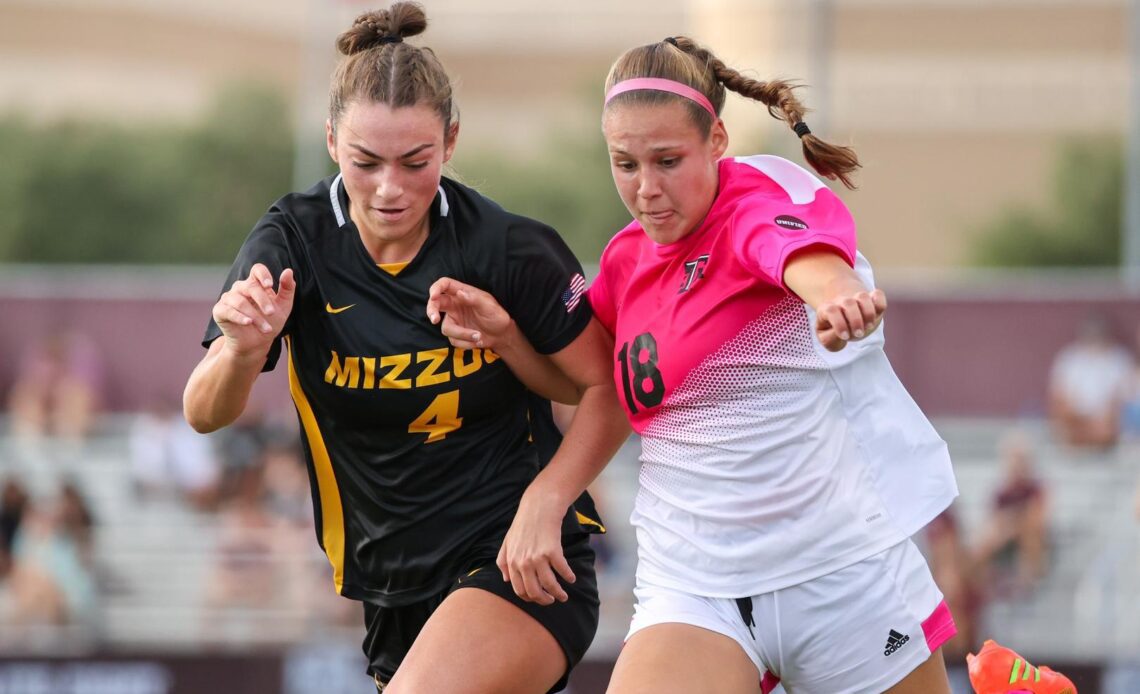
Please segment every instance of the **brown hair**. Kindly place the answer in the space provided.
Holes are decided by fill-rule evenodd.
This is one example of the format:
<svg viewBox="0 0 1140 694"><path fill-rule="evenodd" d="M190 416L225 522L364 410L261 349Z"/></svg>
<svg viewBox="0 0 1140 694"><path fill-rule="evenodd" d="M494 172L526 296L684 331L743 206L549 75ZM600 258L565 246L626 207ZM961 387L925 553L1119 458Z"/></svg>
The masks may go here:
<svg viewBox="0 0 1140 694"><path fill-rule="evenodd" d="M668 79L688 85L705 95L719 116L724 106L726 89L764 103L772 117L785 121L793 130L802 122L806 109L793 94L796 84L783 80L759 81L745 77L738 71L727 66L710 51L689 38L678 36L664 41L634 48L625 52L612 66L606 81L606 93L616 84L629 79L647 77ZM848 174L860 167L856 153L848 147L831 144L808 132L801 138L805 160L823 177L840 180L847 188L855 188ZM710 133L714 119L702 106L686 98L667 92L652 90L634 90L615 97L611 103L629 103L656 104L680 101L685 104L693 121L705 137Z"/></svg>
<svg viewBox="0 0 1140 694"><path fill-rule="evenodd" d="M394 108L414 106L423 102L434 109L443 121L445 138L454 116L451 83L441 63L430 48L413 46L404 42L404 38L419 35L427 28L427 18L423 6L410 2L397 2L387 9L368 12L357 17L352 26L338 37L336 43L339 52L344 55L335 69L330 90L329 114L334 130L340 117L349 104L359 101L382 103Z"/></svg>

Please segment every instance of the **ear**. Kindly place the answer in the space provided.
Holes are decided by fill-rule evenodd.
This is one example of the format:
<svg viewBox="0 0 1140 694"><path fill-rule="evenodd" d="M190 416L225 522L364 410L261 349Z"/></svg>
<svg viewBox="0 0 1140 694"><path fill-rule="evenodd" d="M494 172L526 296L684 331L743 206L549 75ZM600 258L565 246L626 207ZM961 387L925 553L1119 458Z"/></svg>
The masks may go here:
<svg viewBox="0 0 1140 694"><path fill-rule="evenodd" d="M443 163L450 161L456 147L459 130L459 121L454 121L448 128L445 137Z"/></svg>
<svg viewBox="0 0 1140 694"><path fill-rule="evenodd" d="M719 159L726 153L729 143L729 138L723 120L718 118L711 128L710 135L710 140L713 154L715 159Z"/></svg>
<svg viewBox="0 0 1140 694"><path fill-rule="evenodd" d="M335 133L331 119L326 119L326 143L328 152L333 161L339 163L336 154L336 148Z"/></svg>

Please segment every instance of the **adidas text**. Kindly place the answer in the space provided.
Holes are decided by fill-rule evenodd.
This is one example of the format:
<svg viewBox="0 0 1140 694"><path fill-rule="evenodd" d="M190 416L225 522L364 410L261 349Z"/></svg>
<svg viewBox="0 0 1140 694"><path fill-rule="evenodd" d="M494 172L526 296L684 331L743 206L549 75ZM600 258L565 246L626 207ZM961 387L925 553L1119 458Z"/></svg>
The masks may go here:
<svg viewBox="0 0 1140 694"><path fill-rule="evenodd" d="M892 629L889 634L886 646L884 652L884 656L889 656L898 650L910 640L909 635L902 634Z"/></svg>

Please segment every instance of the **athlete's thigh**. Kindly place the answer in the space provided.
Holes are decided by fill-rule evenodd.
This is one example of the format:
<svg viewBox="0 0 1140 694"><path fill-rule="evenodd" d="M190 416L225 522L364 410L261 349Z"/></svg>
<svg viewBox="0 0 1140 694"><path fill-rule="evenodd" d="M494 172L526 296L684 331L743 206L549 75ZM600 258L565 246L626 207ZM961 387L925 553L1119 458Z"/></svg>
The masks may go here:
<svg viewBox="0 0 1140 694"><path fill-rule="evenodd" d="M887 690L886 694L950 694L951 692L941 647L939 648L922 664L912 671L900 682Z"/></svg>
<svg viewBox="0 0 1140 694"><path fill-rule="evenodd" d="M522 694L544 694L561 678L567 667L566 658L560 646L548 630L515 605L492 593L479 589L461 589L449 595L427 621L389 685L384 694L421 694L427 692L446 692L450 694L496 694L507 692Z"/></svg>
<svg viewBox="0 0 1140 694"><path fill-rule="evenodd" d="M704 628L682 623L664 623L644 628L632 635L621 650L607 692L611 694L758 694L760 677L755 665L735 640L725 635Z"/></svg>

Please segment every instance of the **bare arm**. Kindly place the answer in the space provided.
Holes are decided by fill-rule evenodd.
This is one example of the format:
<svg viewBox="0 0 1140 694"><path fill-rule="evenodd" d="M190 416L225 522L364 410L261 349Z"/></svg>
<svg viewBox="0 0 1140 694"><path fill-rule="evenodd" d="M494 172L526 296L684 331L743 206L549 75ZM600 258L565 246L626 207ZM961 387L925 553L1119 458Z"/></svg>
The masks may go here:
<svg viewBox="0 0 1140 694"><path fill-rule="evenodd" d="M502 357L515 376L533 392L551 401L573 405L578 403L582 395L581 388L556 366L550 358L537 352L510 316L489 293L453 279L442 278L434 283L429 291L427 313L433 324L441 323L441 333L447 337L453 346L466 349L489 348Z"/></svg>
<svg viewBox="0 0 1140 694"><path fill-rule="evenodd" d="M296 285L290 268L282 272L278 290L274 292L272 276L263 264L255 264L247 279L238 281L220 297L213 309L213 318L224 334L211 344L207 354L192 372L185 389L183 398L184 416L198 433L209 433L232 423L244 410L253 385L263 366L273 341L282 328L291 310Z"/></svg>
<svg viewBox="0 0 1140 694"><path fill-rule="evenodd" d="M556 454L527 489L496 561L505 579L511 582L517 595L541 605L568 599L555 574L568 581L576 580L561 550L561 521L570 506L602 470L628 436L630 429L613 384L612 337L596 319L568 346L547 358L535 352L505 310L488 293L444 277L432 286L427 307L428 318L440 325L453 346L468 348L489 347L501 355L518 378L533 391L549 399L566 402L562 398L572 394L578 406Z"/></svg>
<svg viewBox="0 0 1140 694"><path fill-rule="evenodd" d="M265 362L266 354L236 355L232 349L226 349L226 341L223 336L212 343L206 355L194 369L185 388L183 400L184 416L193 428L200 433L210 433L235 421L243 412L253 385Z"/></svg>
<svg viewBox="0 0 1140 694"><path fill-rule="evenodd" d="M886 295L882 290L866 287L856 272L835 252L827 250L810 250L791 258L784 271L784 284L816 312L816 334L822 344L831 351L841 350L848 341L861 339L877 328L887 307Z"/></svg>
<svg viewBox="0 0 1140 694"><path fill-rule="evenodd" d="M569 599L554 573L571 583L576 579L563 554L561 543L561 521L568 508L604 468L629 435L630 427L618 400L612 377L612 339L596 318L570 346L552 356L553 362L583 389L582 398L558 451L527 489L498 556L497 563L505 580L509 580L520 597L541 604Z"/></svg>

